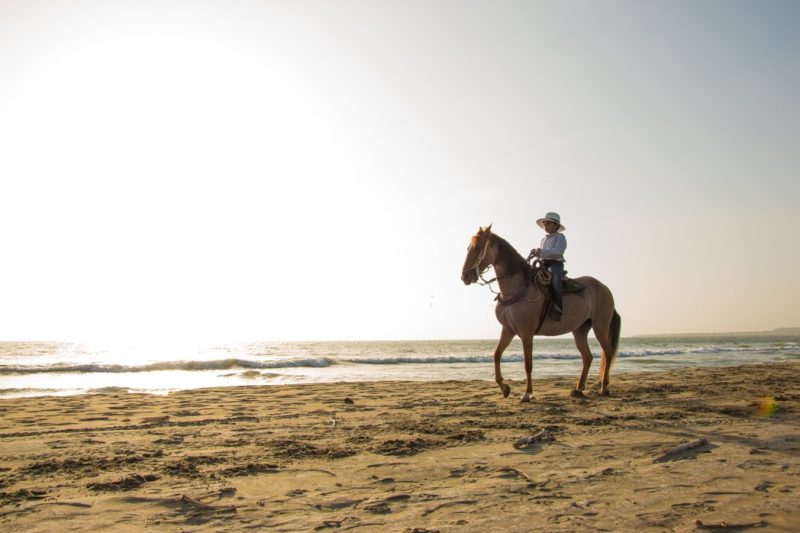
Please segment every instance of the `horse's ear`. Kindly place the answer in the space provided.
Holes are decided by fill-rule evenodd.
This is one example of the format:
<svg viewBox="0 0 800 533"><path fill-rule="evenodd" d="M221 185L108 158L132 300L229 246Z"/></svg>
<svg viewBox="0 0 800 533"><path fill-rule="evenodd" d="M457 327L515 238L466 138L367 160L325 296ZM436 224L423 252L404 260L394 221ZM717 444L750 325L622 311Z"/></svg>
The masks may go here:
<svg viewBox="0 0 800 533"><path fill-rule="evenodd" d="M489 226L486 227L485 232L487 233L491 233L492 222L491 224L490 222Z"/></svg>

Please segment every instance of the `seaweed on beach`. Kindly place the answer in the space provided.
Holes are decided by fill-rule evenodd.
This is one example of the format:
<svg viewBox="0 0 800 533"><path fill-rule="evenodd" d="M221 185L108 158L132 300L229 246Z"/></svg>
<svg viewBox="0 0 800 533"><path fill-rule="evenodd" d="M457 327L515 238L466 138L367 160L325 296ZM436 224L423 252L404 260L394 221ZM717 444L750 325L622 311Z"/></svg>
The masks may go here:
<svg viewBox="0 0 800 533"><path fill-rule="evenodd" d="M465 443L478 442L486 440L486 436L484 432L480 430L465 430L463 431L450 434L445 438L451 441L455 441Z"/></svg>
<svg viewBox="0 0 800 533"><path fill-rule="evenodd" d="M254 475L265 473L273 473L277 472L281 469L278 465L269 463L246 463L248 464L238 465L226 468L216 473L224 476L231 477Z"/></svg>
<svg viewBox="0 0 800 533"><path fill-rule="evenodd" d="M148 474L142 475L138 474L134 474L115 481L100 483L90 483L86 486L91 490L97 492L111 492L135 490L148 482L159 480L160 476L153 474Z"/></svg>
<svg viewBox="0 0 800 533"><path fill-rule="evenodd" d="M419 438L411 439L391 439L383 442L374 448L374 452L381 455L404 456L415 455L427 449L441 447L444 445L443 441L439 440Z"/></svg>
<svg viewBox="0 0 800 533"><path fill-rule="evenodd" d="M274 456L289 459L319 458L330 459L335 459L352 456L356 454L357 450L351 448L322 446L300 439L275 439L262 444L268 447Z"/></svg>
<svg viewBox="0 0 800 533"><path fill-rule="evenodd" d="M23 501L34 500L42 500L49 492L45 490L21 488L14 492L6 492L0 491L0 507L13 503L15 504Z"/></svg>
<svg viewBox="0 0 800 533"><path fill-rule="evenodd" d="M187 456L164 466L163 473L173 476L192 478L199 477L203 475L197 468L198 465L203 465L224 463L227 459L225 457L199 455L195 456Z"/></svg>
<svg viewBox="0 0 800 533"><path fill-rule="evenodd" d="M75 459L67 459L61 460L53 459L35 462L22 469L26 473L37 475L64 472L70 472L86 470L110 470L120 466L134 464L145 460L145 457L138 455L124 455L126 456L104 457L93 457L89 456L79 457Z"/></svg>

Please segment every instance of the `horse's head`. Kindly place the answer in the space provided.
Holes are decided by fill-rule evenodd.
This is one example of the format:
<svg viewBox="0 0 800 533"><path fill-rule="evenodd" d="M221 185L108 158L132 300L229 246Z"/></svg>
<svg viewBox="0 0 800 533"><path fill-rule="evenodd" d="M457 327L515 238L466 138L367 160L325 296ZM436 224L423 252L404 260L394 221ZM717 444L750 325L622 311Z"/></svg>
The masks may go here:
<svg viewBox="0 0 800 533"><path fill-rule="evenodd" d="M462 270L461 278L465 285L469 285L478 281L480 274L492 265L494 260L494 255L492 251L492 241L491 224L488 227L482 228L471 238Z"/></svg>

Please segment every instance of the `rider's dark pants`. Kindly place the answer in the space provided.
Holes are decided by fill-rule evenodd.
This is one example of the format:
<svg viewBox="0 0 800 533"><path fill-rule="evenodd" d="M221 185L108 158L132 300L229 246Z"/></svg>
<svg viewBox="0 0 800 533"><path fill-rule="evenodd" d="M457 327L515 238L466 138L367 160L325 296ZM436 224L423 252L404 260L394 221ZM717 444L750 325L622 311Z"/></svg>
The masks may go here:
<svg viewBox="0 0 800 533"><path fill-rule="evenodd" d="M552 260L548 260L543 263L551 274L551 285L554 305L555 303L560 311L563 309L562 300L562 296L563 292L562 283L564 266L562 261Z"/></svg>

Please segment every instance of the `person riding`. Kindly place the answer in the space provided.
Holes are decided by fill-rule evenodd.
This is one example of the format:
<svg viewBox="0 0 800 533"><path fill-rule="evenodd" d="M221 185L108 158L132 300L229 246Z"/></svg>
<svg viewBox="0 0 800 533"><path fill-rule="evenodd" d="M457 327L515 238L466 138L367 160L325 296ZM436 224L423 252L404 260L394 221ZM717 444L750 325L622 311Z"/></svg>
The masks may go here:
<svg viewBox="0 0 800 533"><path fill-rule="evenodd" d="M540 246L532 251L533 255L541 259L543 266L551 273L552 303L550 315L554 320L560 320L563 311L562 298L563 291L562 284L565 260L564 255L567 245L566 237L561 233L566 229L560 222L559 213L549 212L535 222L548 233L542 240Z"/></svg>

